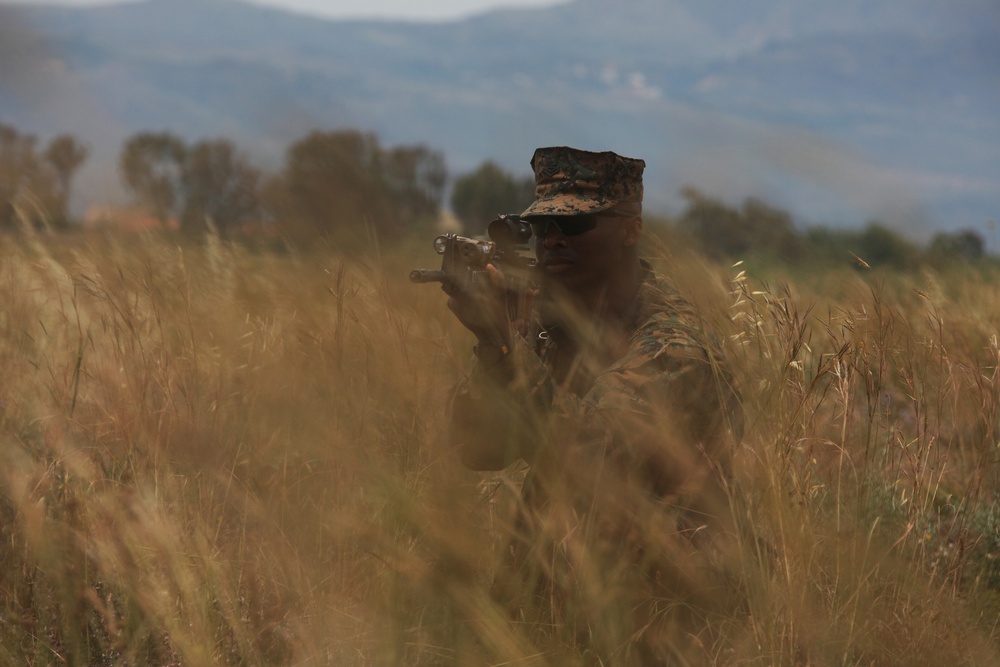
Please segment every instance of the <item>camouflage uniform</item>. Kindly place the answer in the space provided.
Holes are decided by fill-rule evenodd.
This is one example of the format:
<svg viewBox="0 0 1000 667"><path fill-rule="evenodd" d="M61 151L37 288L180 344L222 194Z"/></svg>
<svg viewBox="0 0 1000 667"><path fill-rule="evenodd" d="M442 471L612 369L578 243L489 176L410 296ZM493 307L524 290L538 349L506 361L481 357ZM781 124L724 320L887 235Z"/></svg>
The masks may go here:
<svg viewBox="0 0 1000 667"><path fill-rule="evenodd" d="M679 599L704 605L706 596L719 602L718 581L705 576L717 535L731 531L725 485L730 469L732 437L740 432L739 407L729 376L690 305L644 262L642 283L628 307L616 342L608 342L599 330L560 364L560 325L547 323L544 302L537 320L524 335L516 335L503 360L475 361L472 371L460 381L453 395L450 437L454 444L485 441L506 452L505 463L521 457L529 466L504 565L494 582L494 593L512 615L534 627L570 627L583 643L601 643L594 633L614 622L630 624L645 653L639 662L655 664L656 642L673 640L656 635L654 619L664 620L662 627L676 627L659 608ZM641 186L624 191L620 183L634 183L634 176L597 175L597 181L619 185L611 198L592 187L583 198L578 182L570 188L568 175L581 174L580 164L561 165L560 148L534 160L539 197L525 215L573 214L641 198ZM641 163L613 155L597 160L610 169L641 171ZM626 649L604 645L602 655ZM593 181L597 170L589 169L585 180Z"/></svg>

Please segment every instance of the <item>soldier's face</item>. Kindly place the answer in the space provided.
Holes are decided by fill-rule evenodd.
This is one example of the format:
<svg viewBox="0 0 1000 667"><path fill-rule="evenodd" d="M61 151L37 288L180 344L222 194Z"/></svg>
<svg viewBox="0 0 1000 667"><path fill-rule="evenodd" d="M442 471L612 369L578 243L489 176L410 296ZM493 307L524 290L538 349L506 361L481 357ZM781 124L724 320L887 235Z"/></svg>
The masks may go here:
<svg viewBox="0 0 1000 667"><path fill-rule="evenodd" d="M543 285L558 286L574 293L583 293L601 289L630 263L635 261L630 249L638 240L642 218L625 218L598 214L593 215L533 217L531 221L535 238L535 251L541 271Z"/></svg>

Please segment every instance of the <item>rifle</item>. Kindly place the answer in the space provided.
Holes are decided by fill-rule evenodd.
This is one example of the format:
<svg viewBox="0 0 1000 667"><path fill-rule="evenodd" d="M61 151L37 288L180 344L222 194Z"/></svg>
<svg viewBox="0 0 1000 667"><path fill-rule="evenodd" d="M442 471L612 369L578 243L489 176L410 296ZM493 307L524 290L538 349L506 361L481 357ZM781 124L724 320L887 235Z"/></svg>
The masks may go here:
<svg viewBox="0 0 1000 667"><path fill-rule="evenodd" d="M416 283L440 282L446 294L470 292L490 289L486 265L493 264L503 271L509 304L514 305L527 290L535 288L534 276L536 260L519 255L518 250L526 248L531 236L531 226L515 214L500 215L488 225L489 241L473 239L449 233L435 238L432 246L442 258L441 270L415 269L410 272L410 281Z"/></svg>

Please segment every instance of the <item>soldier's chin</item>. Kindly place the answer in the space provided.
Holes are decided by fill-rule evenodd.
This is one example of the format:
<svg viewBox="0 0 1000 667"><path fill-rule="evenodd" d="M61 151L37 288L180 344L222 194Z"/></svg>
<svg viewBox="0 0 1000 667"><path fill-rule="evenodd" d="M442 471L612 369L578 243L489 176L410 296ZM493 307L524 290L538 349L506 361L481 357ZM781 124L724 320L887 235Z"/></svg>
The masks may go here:
<svg viewBox="0 0 1000 667"><path fill-rule="evenodd" d="M577 293L580 287L580 282L579 277L576 271L567 270L567 271L555 273L547 273L543 275L541 287L548 297L558 299L571 296Z"/></svg>

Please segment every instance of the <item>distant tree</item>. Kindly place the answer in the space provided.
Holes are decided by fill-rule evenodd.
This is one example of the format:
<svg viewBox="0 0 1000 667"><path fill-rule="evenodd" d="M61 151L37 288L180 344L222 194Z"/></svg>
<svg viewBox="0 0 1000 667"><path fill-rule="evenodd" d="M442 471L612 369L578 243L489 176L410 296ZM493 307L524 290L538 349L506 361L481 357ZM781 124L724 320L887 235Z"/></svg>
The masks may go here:
<svg viewBox="0 0 1000 667"><path fill-rule="evenodd" d="M394 192L403 218L413 221L423 218L436 218L440 210L447 174L444 157L440 151L434 151L423 145L395 147L387 151L384 161L384 175L390 190Z"/></svg>
<svg viewBox="0 0 1000 667"><path fill-rule="evenodd" d="M942 232L935 234L928 247L928 254L932 261L942 262L953 261L973 261L982 259L985 253L985 241L980 233L971 229L964 229L952 233Z"/></svg>
<svg viewBox="0 0 1000 667"><path fill-rule="evenodd" d="M730 206L691 187L685 187L680 194L687 200L687 207L677 222L679 229L695 239L707 255L730 259L743 257L749 254L763 253L772 257L792 262L799 261L803 251L803 240L790 214L759 199L753 197L745 199L740 209Z"/></svg>
<svg viewBox="0 0 1000 667"><path fill-rule="evenodd" d="M183 207L183 172L187 150L184 141L169 132L155 133L143 132L134 135L127 139L120 154L119 165L124 184L140 202L147 206L160 221L165 223L171 218L179 215Z"/></svg>
<svg viewBox="0 0 1000 667"><path fill-rule="evenodd" d="M247 161L228 139L204 140L189 146L180 138L168 132L156 133L143 132L132 136L124 143L120 157L120 171L126 186L141 203L149 208L160 221L165 223L172 218L179 219L182 231L198 235L211 227L224 236L244 223L260 215L259 196L260 172Z"/></svg>
<svg viewBox="0 0 1000 667"><path fill-rule="evenodd" d="M871 220L858 237L854 245L854 253L872 267L883 266L902 268L914 265L918 256L917 248L897 232L893 231L880 222Z"/></svg>
<svg viewBox="0 0 1000 667"><path fill-rule="evenodd" d="M336 230L358 230L377 219L383 227L397 227L397 213L382 194L378 176L380 149L375 138L353 131L331 132L315 131L291 145L287 151L279 194L284 211L276 217L293 236L303 240L316 236L325 236Z"/></svg>
<svg viewBox="0 0 1000 667"><path fill-rule="evenodd" d="M53 195L56 200L61 219L65 220L73 178L88 156L89 150L81 144L72 135L64 134L51 139L44 152L44 160L51 170L54 178L54 190Z"/></svg>
<svg viewBox="0 0 1000 667"><path fill-rule="evenodd" d="M200 141L186 151L181 176L183 207L181 211L181 229L190 233L204 232L210 224L223 236L259 215L258 186L261 174L242 157L230 141L223 139Z"/></svg>
<svg viewBox="0 0 1000 667"><path fill-rule="evenodd" d="M11 126L0 124L0 228L11 228L17 224L17 212L24 195L24 191L30 182L31 175L36 169L35 145L36 141L34 137L23 135Z"/></svg>
<svg viewBox="0 0 1000 667"><path fill-rule="evenodd" d="M753 235L740 211L725 204L719 200L705 195L693 187L684 187L681 193L688 205L678 221L678 227L695 239L706 254L715 257L735 258L744 255L752 245Z"/></svg>
<svg viewBox="0 0 1000 667"><path fill-rule="evenodd" d="M807 254L815 260L834 262L850 262L859 267L907 269L916 266L920 257L918 248L900 234L877 221L871 221L862 229L832 229L822 226L814 227L807 230L804 238Z"/></svg>
<svg viewBox="0 0 1000 667"><path fill-rule="evenodd" d="M408 228L423 221L437 218L444 185L447 177L443 156L423 146L401 147L384 150L375 135L350 131L315 131L291 145L286 152L284 169L278 178L269 183L267 189L268 203L287 235L293 239L304 241L320 236L336 235L342 240L352 236L366 237L370 231L378 232L384 240L391 240Z"/></svg>
<svg viewBox="0 0 1000 667"><path fill-rule="evenodd" d="M454 184L450 201L452 210L461 223L465 233L475 235L483 234L489 222L499 214L521 212L533 201L535 187L533 177L518 178L503 169L493 161L485 161L474 171L457 178Z"/></svg>
<svg viewBox="0 0 1000 667"><path fill-rule="evenodd" d="M807 256L814 261L838 263L853 261L852 256L856 251L857 245L856 241L859 234L858 230L842 230L832 229L822 224L805 229L804 242Z"/></svg>
<svg viewBox="0 0 1000 667"><path fill-rule="evenodd" d="M749 198L744 201L741 212L748 237L747 242L749 250L757 249L766 252L786 261L795 262L801 259L803 248L802 237L796 228L791 215L786 211L771 206L756 198Z"/></svg>
<svg viewBox="0 0 1000 667"><path fill-rule="evenodd" d="M42 153L37 150L37 140L34 136L21 133L13 127L0 124L0 228L10 228L20 223L36 226L48 225L65 226L68 221L67 205L71 182L75 173L86 158L87 152L71 135L62 135L52 140Z"/></svg>

